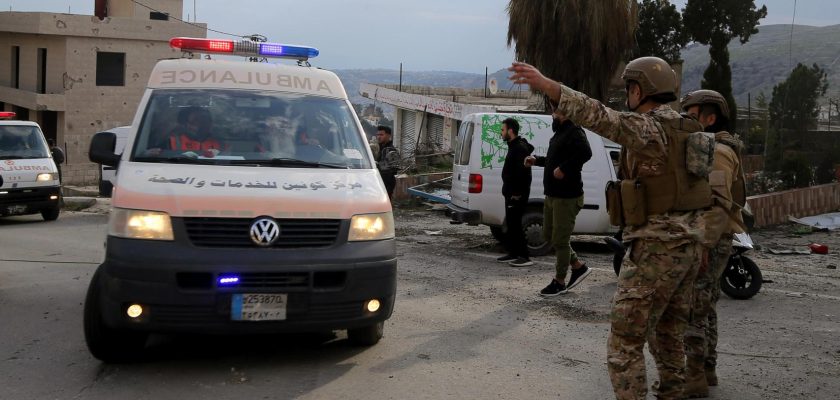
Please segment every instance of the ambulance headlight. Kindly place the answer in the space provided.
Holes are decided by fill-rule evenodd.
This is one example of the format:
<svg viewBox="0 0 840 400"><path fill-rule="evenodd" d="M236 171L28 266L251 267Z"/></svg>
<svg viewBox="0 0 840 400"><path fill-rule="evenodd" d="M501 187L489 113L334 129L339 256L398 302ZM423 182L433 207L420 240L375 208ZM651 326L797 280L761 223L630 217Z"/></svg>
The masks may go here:
<svg viewBox="0 0 840 400"><path fill-rule="evenodd" d="M42 182L58 180L58 174L56 173L42 173L37 175L37 179L35 179L39 182Z"/></svg>
<svg viewBox="0 0 840 400"><path fill-rule="evenodd" d="M114 208L110 214L108 234L112 236L135 239L162 240L174 240L173 232L170 218L168 214L161 212Z"/></svg>
<svg viewBox="0 0 840 400"><path fill-rule="evenodd" d="M393 214L389 212L384 213L356 215L351 218L348 241L366 241L390 239L395 237Z"/></svg>

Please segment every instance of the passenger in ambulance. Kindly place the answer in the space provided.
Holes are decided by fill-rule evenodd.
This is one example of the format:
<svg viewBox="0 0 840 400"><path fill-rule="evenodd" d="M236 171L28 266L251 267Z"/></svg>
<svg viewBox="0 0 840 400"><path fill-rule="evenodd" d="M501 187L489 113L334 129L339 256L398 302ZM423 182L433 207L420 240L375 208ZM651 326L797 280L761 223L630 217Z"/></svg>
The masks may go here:
<svg viewBox="0 0 840 400"><path fill-rule="evenodd" d="M262 128L257 136L257 142L255 145L255 152L262 153L272 153L276 157L289 157L295 154L295 145L292 134L292 125L289 119L284 116L276 116L267 117L262 124Z"/></svg>
<svg viewBox="0 0 840 400"><path fill-rule="evenodd" d="M191 152L198 155L209 158L215 157L225 148L221 142L212 136L212 119L208 110L200 107L190 107L180 110L178 117L179 126L174 130L170 136L169 141L169 147L171 150Z"/></svg>

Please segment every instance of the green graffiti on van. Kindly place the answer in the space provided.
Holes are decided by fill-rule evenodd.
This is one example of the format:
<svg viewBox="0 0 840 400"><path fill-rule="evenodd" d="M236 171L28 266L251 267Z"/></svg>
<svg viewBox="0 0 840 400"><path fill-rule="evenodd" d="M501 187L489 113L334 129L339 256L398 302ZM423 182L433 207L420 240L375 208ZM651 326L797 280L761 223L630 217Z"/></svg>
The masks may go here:
<svg viewBox="0 0 840 400"><path fill-rule="evenodd" d="M524 115L484 114L482 117L481 150L481 168L493 168L502 166L507 154L507 145L501 137L501 131L502 121L508 117L512 117L518 121L520 125L520 135L530 142L533 141L536 132L540 129L544 129L550 127L550 123L536 116Z"/></svg>

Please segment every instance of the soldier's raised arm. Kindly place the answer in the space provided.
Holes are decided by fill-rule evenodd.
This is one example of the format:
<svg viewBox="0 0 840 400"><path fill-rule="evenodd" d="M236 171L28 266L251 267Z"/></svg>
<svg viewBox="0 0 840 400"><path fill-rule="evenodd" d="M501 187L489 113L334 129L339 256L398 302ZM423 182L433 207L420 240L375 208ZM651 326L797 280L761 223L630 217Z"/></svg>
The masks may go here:
<svg viewBox="0 0 840 400"><path fill-rule="evenodd" d="M600 102L570 88L545 76L534 67L526 63L516 62L508 69L514 74L509 78L516 83L527 84L533 88L542 92L558 104L558 109L576 124L589 129L600 135L632 150L641 151L652 143L660 143L663 139L657 134L658 130L653 120L645 117L636 112L622 112L611 109ZM622 77L629 81L639 75L642 81L646 77L639 71L635 71L631 62ZM640 104L634 105L630 108L635 111L641 106L641 101L647 98L638 100ZM674 76L674 84L669 86L675 86L676 79ZM641 83L638 90L643 90ZM649 61L642 58L641 62ZM670 71L670 66L664 65Z"/></svg>

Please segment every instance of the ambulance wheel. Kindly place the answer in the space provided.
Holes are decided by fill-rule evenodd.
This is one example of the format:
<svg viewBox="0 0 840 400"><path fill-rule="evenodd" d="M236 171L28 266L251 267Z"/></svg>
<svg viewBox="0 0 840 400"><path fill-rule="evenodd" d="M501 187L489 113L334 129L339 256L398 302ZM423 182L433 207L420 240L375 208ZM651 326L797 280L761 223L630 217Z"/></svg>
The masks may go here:
<svg viewBox="0 0 840 400"><path fill-rule="evenodd" d="M145 346L147 334L143 333L111 328L106 325L102 319L101 296L101 284L100 273L98 270L94 275L88 289L84 306L83 326L86 343L91 354L96 358L107 363L114 363L127 362L139 359Z"/></svg>
<svg viewBox="0 0 840 400"><path fill-rule="evenodd" d="M357 346L372 346L378 343L383 336L384 330L384 321L381 321L372 325L354 329L348 329L347 332L350 343Z"/></svg>
<svg viewBox="0 0 840 400"><path fill-rule="evenodd" d="M541 256L549 254L551 251L552 247L550 243L543 238L543 215L541 211L527 211L523 217L522 225L528 247L529 255L532 256Z"/></svg>
<svg viewBox="0 0 840 400"><path fill-rule="evenodd" d="M111 197L113 188L113 184L110 181L106 180L102 180L100 179L98 187L99 196L102 197Z"/></svg>
<svg viewBox="0 0 840 400"><path fill-rule="evenodd" d="M60 212L60 208L57 204L56 206L46 209L42 210L41 213L42 216L45 221L52 221L56 220L59 216Z"/></svg>
<svg viewBox="0 0 840 400"><path fill-rule="evenodd" d="M504 227L500 226L491 226L490 229L491 233L495 239L501 243L504 243L506 238L506 233L505 235Z"/></svg>

